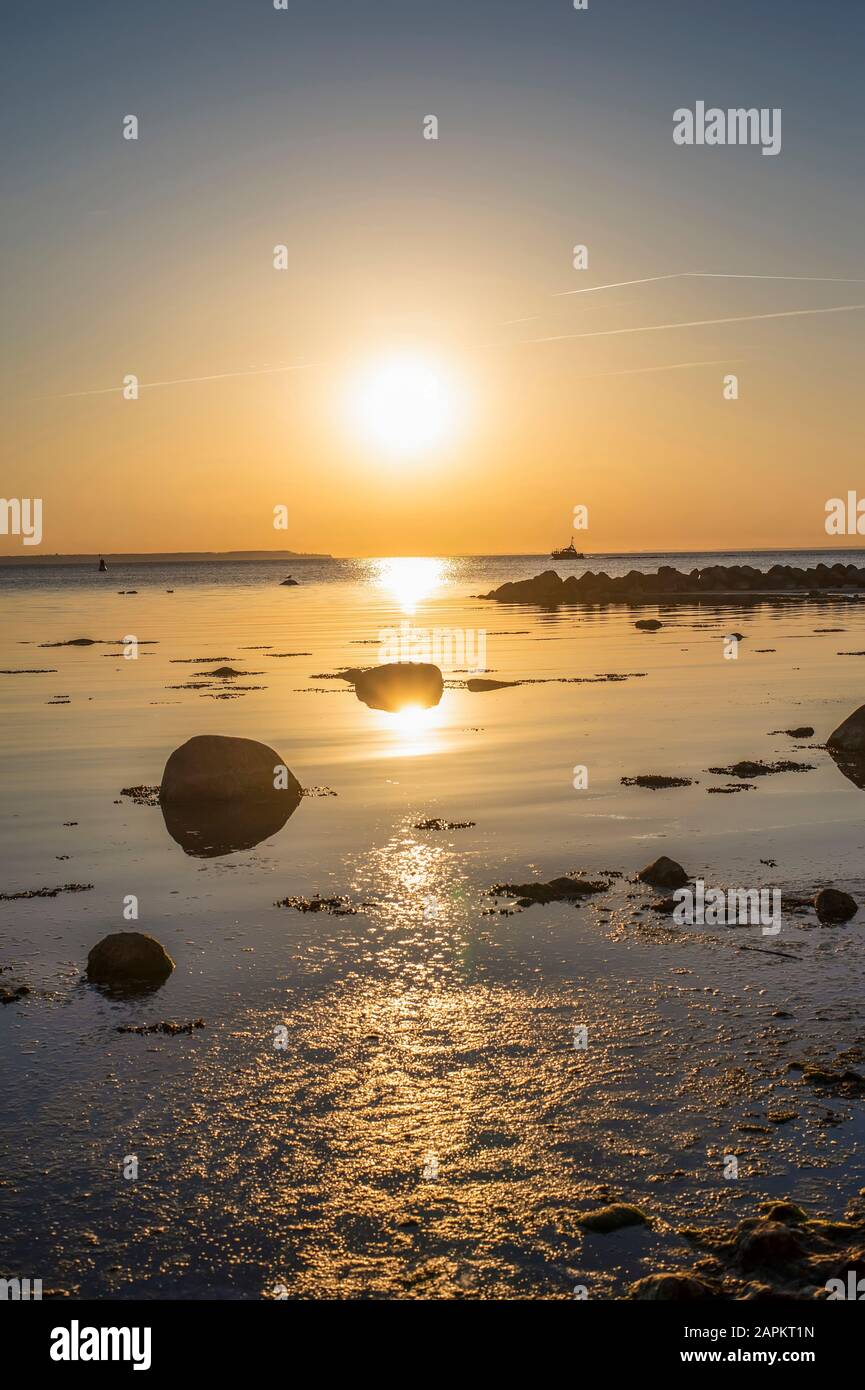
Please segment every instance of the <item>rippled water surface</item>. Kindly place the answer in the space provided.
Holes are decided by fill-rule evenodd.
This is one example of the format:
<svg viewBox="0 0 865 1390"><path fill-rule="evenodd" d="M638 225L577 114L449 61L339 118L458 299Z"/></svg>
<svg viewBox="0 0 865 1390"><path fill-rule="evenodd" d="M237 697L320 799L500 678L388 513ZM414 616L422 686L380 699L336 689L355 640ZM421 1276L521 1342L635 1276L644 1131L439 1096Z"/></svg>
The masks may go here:
<svg viewBox="0 0 865 1390"><path fill-rule="evenodd" d="M473 596L555 563L498 556L491 560L290 562L299 587L281 587L286 565L130 566L97 577L90 569L0 570L3 755L3 892L92 883L88 891L0 901L0 983L32 992L0 1008L2 1132L0 1269L75 1295L218 1297L569 1297L575 1282L616 1297L640 1274L694 1262L680 1227L706 1217L734 1222L775 1193L836 1215L864 1182L862 1101L818 1095L787 1064L804 1059L858 1066L865 1049L862 1015L864 910L846 926L821 927L810 910L786 911L777 936L746 927L676 927L634 873L663 852L714 886L770 886L802 897L829 883L864 899L865 797L821 747L830 731L865 699L865 605L850 600L544 611L487 603ZM160 807L134 804L120 789L158 783L169 752L197 733L239 734L268 742L309 790L283 829L252 849L208 859L188 854L167 833ZM367 708L337 671L377 663L385 642L439 640L446 629L452 655L439 705L393 713ZM88 951L104 934L134 925L160 939L177 964L167 984L145 999L108 999L81 980ZM586 902L519 908L489 888L581 870L610 886ZM582 1231L576 1215L611 1199L640 1204L654 1225L605 1237ZM782 757L812 769L757 778L753 790L708 794L731 781L708 768ZM702 557L592 557L592 569L695 567ZM357 911L341 916L274 906L280 898L344 897ZM205 1028L181 1035L118 1033L120 1025L204 1018ZM690 786L650 792L620 780L652 772L693 779ZM488 679L529 683L478 693L465 688L480 649ZM430 818L475 824L459 830L417 830ZM729 632L743 633L735 660L724 656ZM128 895L138 897L138 924L123 920ZM776 731L804 724L816 733L798 740ZM739 1157L739 1179L724 1179L727 1154ZM652 634L633 627L648 615L665 624ZM201 678L227 662L243 676ZM573 1047L578 1025L589 1030L586 1050ZM84 636L93 646L42 646Z"/></svg>

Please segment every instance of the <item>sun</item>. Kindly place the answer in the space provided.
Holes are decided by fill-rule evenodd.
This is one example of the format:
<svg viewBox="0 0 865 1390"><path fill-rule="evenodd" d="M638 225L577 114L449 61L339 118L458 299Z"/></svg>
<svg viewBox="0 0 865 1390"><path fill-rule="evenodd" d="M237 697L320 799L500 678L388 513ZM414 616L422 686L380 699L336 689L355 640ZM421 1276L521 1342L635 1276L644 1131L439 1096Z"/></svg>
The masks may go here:
<svg viewBox="0 0 865 1390"><path fill-rule="evenodd" d="M373 361L359 371L351 382L348 393L349 424L353 431L370 445L391 456L404 457L422 454L444 444L455 433L460 412L459 391L453 378L441 364L431 359L405 353L398 353Z"/></svg>

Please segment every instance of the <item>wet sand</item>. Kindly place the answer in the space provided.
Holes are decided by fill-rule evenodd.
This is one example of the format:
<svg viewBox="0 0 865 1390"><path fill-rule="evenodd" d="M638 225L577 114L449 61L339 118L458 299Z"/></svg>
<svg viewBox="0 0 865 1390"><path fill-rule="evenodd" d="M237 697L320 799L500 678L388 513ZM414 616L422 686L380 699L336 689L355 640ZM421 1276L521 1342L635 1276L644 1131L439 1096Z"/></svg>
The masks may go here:
<svg viewBox="0 0 865 1390"><path fill-rule="evenodd" d="M2 830L7 894L91 882L92 890L0 902L0 983L32 991L0 1009L4 1130L2 1264L74 1296L262 1297L281 1286L298 1297L569 1297L578 1282L594 1297L623 1296L632 1281L662 1268L691 1269L700 1255L682 1229L755 1215L760 1200L789 1196L813 1213L839 1216L864 1183L862 1099L809 1084L791 1062L862 1068L863 911L845 925L822 927L809 909L786 911L777 937L749 928L676 927L635 872L663 853L712 884L777 888L798 897L830 884L865 902L863 795L820 745L865 696L865 674L849 652L865 648L865 610L847 600L544 611L479 602L477 580L455 568L425 595L418 584L203 585L118 583L109 591L19 593L3 640L0 667L56 669L0 678L8 816ZM305 797L283 829L253 849L208 860L189 855L168 835L159 806L121 796L121 789L157 786L168 754L195 733L232 733L272 744L304 786L337 793ZM374 661L380 630L408 620L419 628L487 629L487 672L515 687L473 693L454 669L435 708L394 714L366 707L345 682L319 677ZM81 980L89 948L124 925L155 935L177 963L159 992L137 1000L109 999ZM611 885L588 899L517 908L490 886L579 871ZM814 769L762 777L742 795L707 795L730 780L707 769L791 758ZM653 1224L604 1235L580 1227L579 1215L612 1200L639 1205ZM276 907L282 898L346 898L351 915ZM203 1021L181 1034L117 1032L121 1027ZM657 790L621 782L650 774L692 780ZM125 661L116 640L131 633L151 643ZM39 646L88 636L100 644L51 648L49 664ZM736 661L723 658L729 631L744 633ZM139 896L139 921L122 919L125 895ZM739 1179L724 1179L726 1154L739 1157ZM664 620L659 632L634 629L647 614ZM203 676L226 664L252 677ZM122 1177L127 1156L138 1156L138 1179ZM588 788L573 788L575 766L588 768ZM812 725L813 739L773 732ZM578 1025L588 1028L588 1048L573 1048ZM417 829L437 819L464 829Z"/></svg>

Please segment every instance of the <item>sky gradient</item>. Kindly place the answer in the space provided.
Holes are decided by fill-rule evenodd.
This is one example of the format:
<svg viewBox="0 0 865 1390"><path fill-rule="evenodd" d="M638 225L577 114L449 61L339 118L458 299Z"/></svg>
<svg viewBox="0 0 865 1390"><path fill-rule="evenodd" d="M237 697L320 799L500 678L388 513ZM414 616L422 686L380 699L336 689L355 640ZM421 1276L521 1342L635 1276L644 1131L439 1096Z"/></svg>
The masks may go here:
<svg viewBox="0 0 865 1390"><path fill-rule="evenodd" d="M303 4L275 12L270 0L93 0L85 6L23 6L5 21L2 265L6 308L0 379L6 429L2 494L43 499L43 552L288 548L352 555L542 551L569 539L574 505L590 509L580 548L591 551L826 545L825 502L859 483L864 310L865 296L863 145L859 101L865 10L853 0L658 0L594 0L580 13L567 0ZM408 353L436 363L459 390L461 418L443 440L419 455L388 457L353 428L345 404L352 381L378 359ZM680 148L673 143L673 111L696 104L782 108L783 150L774 159L748 147ZM127 372L148 384L137 401L123 401L118 388ZM137 142L121 138L127 112L141 119ZM588 245L589 269L572 268L574 244ZM726 373L739 375L739 400L723 399ZM288 270L273 269L273 246L288 246ZM439 117L438 141L422 138L426 115ZM273 531L275 505L288 507L288 530ZM0 554L22 551L18 537L0 535ZM645 278L647 283L570 293Z"/></svg>

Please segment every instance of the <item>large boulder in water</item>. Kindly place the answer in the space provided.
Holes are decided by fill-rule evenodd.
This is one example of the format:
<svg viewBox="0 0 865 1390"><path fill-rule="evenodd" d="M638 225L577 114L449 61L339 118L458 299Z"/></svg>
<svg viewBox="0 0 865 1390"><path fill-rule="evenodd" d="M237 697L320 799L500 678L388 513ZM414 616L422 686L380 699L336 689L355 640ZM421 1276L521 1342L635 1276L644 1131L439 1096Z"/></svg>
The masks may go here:
<svg viewBox="0 0 865 1390"><path fill-rule="evenodd" d="M170 755L161 778L160 802L168 832L189 855L212 857L253 847L281 829L301 801L302 787L275 750L253 739L206 735L193 737Z"/></svg>
<svg viewBox="0 0 865 1390"><path fill-rule="evenodd" d="M827 747L840 753L859 755L865 757L865 705L862 705L842 722L830 735L827 741Z"/></svg>
<svg viewBox="0 0 865 1390"><path fill-rule="evenodd" d="M865 789L865 705L858 708L833 731L827 740L827 749L841 772L860 789Z"/></svg>
<svg viewBox="0 0 865 1390"><path fill-rule="evenodd" d="M430 663L407 663L387 663L367 670L352 673L357 697L369 707L390 712L395 712L410 706L428 708L440 703L444 687L442 673L438 666Z"/></svg>
<svg viewBox="0 0 865 1390"><path fill-rule="evenodd" d="M102 939L88 954L87 975L92 982L116 990L136 990L153 988L164 982L174 969L174 963L161 944L152 936L137 932L122 932L111 934Z"/></svg>

